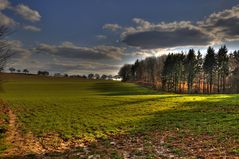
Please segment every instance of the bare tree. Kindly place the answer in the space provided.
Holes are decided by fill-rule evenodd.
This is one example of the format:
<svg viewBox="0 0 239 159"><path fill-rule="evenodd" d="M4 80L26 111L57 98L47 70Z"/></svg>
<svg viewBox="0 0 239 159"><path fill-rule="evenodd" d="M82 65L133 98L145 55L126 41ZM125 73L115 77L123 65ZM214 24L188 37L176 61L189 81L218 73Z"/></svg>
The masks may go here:
<svg viewBox="0 0 239 159"><path fill-rule="evenodd" d="M9 32L8 28L4 26L0 26L0 72L2 72L4 68L4 67L6 64L7 60L11 57L12 53L10 53L10 47L7 41L4 39L5 37ZM1 76L0 77L0 91L2 91L2 87Z"/></svg>
<svg viewBox="0 0 239 159"><path fill-rule="evenodd" d="M5 66L7 61L12 55L11 51L10 53L10 48L9 44L5 39L6 35L10 34L9 33L9 29L8 28L4 26L0 26L0 71L3 71L4 67Z"/></svg>

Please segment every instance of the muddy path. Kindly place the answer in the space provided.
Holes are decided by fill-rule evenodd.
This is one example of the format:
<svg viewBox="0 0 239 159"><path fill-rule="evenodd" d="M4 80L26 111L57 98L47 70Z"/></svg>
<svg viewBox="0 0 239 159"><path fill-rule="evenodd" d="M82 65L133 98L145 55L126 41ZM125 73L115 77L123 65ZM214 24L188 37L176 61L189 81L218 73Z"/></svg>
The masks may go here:
<svg viewBox="0 0 239 159"><path fill-rule="evenodd" d="M29 153L34 153L38 154L46 152L38 140L34 137L32 133L22 134L22 132L20 132L19 126L17 120L17 118L15 114L12 110L8 108L7 113L9 120L8 118L9 123L7 131L5 135L5 141L6 145L9 145L7 150L3 152L2 157L7 156L18 156L25 155Z"/></svg>

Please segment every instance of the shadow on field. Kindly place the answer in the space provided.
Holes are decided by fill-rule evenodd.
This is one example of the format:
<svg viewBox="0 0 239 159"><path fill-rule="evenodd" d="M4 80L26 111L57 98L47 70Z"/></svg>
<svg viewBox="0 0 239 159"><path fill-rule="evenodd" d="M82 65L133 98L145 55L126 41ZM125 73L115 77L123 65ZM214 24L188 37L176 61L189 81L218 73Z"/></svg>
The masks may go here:
<svg viewBox="0 0 239 159"><path fill-rule="evenodd" d="M0 78L0 93L4 93L5 92L3 86L3 82Z"/></svg>
<svg viewBox="0 0 239 159"><path fill-rule="evenodd" d="M23 156L16 156L4 157L0 157L2 159L71 159L79 157L79 152L75 151L66 150L68 151L60 152L54 152L43 154L30 154ZM86 158L88 157L83 157Z"/></svg>
<svg viewBox="0 0 239 159"><path fill-rule="evenodd" d="M166 94L163 96L158 96L151 98L143 99L135 100L135 99L132 101L124 101L118 104L106 105L103 107L122 107L126 106L126 107L130 105L135 105L136 108L137 106L137 104L143 104L149 102L158 102L156 101L160 102L160 100L164 100L169 99L173 97L173 98L180 97L180 95L176 95L172 96L173 95L166 95Z"/></svg>
<svg viewBox="0 0 239 159"><path fill-rule="evenodd" d="M175 129L189 130L194 133L204 134L204 133L208 134L223 135L230 137L238 138L239 134L239 124L238 126L239 118L239 100L238 95L234 97L218 98L211 98L204 100L200 101L194 100L196 101L187 101L167 110L160 111L151 113L148 114L150 118L145 118L135 123L135 129L131 132L140 132L158 130L177 130Z"/></svg>
<svg viewBox="0 0 239 159"><path fill-rule="evenodd" d="M99 83L95 83L91 88L93 90L98 92L99 94L111 96L136 95L152 95L160 93L158 92L157 91L148 89L148 88L133 84L134 83L130 83L114 82L110 83L98 82Z"/></svg>
<svg viewBox="0 0 239 159"><path fill-rule="evenodd" d="M78 157L79 157L79 153L78 151L68 150L67 151L61 152L54 152L43 154L30 154L23 156L14 156L4 157L0 157L2 159L72 159ZM86 156L85 158L87 158Z"/></svg>

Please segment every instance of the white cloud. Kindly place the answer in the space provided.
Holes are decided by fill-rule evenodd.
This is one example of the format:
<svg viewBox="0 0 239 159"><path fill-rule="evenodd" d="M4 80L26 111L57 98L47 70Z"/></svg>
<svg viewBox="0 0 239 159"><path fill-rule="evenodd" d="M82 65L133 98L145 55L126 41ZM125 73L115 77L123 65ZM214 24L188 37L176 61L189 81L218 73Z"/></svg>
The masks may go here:
<svg viewBox="0 0 239 159"><path fill-rule="evenodd" d="M0 0L0 10L3 10L9 7L10 7L10 2L7 0Z"/></svg>
<svg viewBox="0 0 239 159"><path fill-rule="evenodd" d="M103 35L97 35L97 37L96 35L97 39L102 40L107 39L107 36Z"/></svg>
<svg viewBox="0 0 239 159"><path fill-rule="evenodd" d="M105 24L103 27L103 29L107 29L110 30L115 31L122 28L122 27L117 24Z"/></svg>
<svg viewBox="0 0 239 159"><path fill-rule="evenodd" d="M0 12L0 25L8 26L12 26L16 25L16 22L11 18L7 16Z"/></svg>
<svg viewBox="0 0 239 159"><path fill-rule="evenodd" d="M28 25L26 26L23 27L23 28L28 31L36 32L40 32L42 30L39 28L34 26Z"/></svg>
<svg viewBox="0 0 239 159"><path fill-rule="evenodd" d="M23 4L22 4L15 6L11 5L11 3L7 0L0 0L0 25L2 25L10 27L16 26L20 26L19 23L15 22L15 20L8 16L2 13L2 11L7 9L15 12L21 16L25 19L26 19L32 22L38 21L42 18L41 17L38 11L36 11ZM22 28L26 30L36 32L41 31L41 29L37 27L29 25L24 25Z"/></svg>
<svg viewBox="0 0 239 159"><path fill-rule="evenodd" d="M31 51L28 49L24 48L22 42L18 40L9 40L8 43L10 47L11 52L13 53L13 57L11 57L15 59L19 59L23 60L28 59L31 55Z"/></svg>
<svg viewBox="0 0 239 159"><path fill-rule="evenodd" d="M21 5L17 5L15 9L16 12L25 19L30 21L33 22L40 21L41 17L41 16L38 11L34 10L23 4L19 4Z"/></svg>

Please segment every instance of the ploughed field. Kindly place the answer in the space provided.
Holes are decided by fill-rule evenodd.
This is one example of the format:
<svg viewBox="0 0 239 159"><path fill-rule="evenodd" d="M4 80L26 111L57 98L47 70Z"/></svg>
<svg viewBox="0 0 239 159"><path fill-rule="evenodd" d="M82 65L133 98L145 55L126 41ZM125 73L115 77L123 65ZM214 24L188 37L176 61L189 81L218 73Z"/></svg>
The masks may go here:
<svg viewBox="0 0 239 159"><path fill-rule="evenodd" d="M128 158L136 156L146 158L192 156L196 157L223 156L235 157L239 155L239 95L234 94L226 95L190 95L170 94L159 92L130 83L124 83L115 81L93 80L70 78L64 78L42 77L30 75L1 74L2 87L0 92L1 104L0 122L1 126L0 139L0 152L5 156L22 156L30 153L39 155L50 152L56 151L62 154L69 154L72 148L78 147L79 153L83 158L91 155L102 158L122 158L128 155ZM31 142L34 147L39 147L38 149L29 147L31 144L22 146L23 141L17 141L13 144L7 140L12 137L8 137L15 133L10 131L18 131L16 137L21 136L22 140ZM18 152L14 152L17 148L17 144L26 148Z"/></svg>

